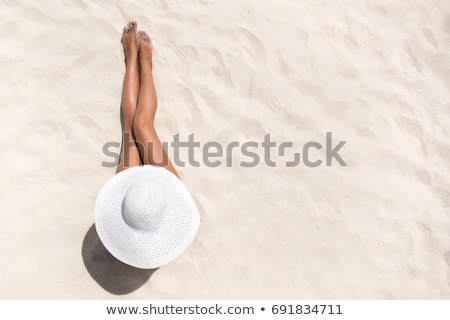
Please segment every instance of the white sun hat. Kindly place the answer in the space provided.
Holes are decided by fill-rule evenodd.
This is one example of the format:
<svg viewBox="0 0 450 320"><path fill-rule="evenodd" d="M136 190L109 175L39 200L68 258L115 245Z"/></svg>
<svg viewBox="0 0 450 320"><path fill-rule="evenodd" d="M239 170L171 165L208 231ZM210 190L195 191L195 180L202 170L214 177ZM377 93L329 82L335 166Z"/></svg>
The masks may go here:
<svg viewBox="0 0 450 320"><path fill-rule="evenodd" d="M173 174L163 167L148 165L126 169L115 175L103 186L96 200L95 215L95 226L100 239L105 247L114 257L123 262L134 267L144 269L153 269L169 263L183 253L193 241L199 228L200 220L200 214L190 194L182 182Z"/></svg>

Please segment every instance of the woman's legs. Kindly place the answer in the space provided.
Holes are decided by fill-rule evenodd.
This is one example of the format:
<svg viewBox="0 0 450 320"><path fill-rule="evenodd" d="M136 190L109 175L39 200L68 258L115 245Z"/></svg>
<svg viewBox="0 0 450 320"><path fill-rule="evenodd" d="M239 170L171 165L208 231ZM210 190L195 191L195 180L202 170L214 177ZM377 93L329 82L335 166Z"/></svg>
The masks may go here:
<svg viewBox="0 0 450 320"><path fill-rule="evenodd" d="M140 83L137 107L133 123L133 131L135 135L136 141L143 163L147 164L163 166L178 177L178 174L173 166L166 153L156 132L154 125L154 121L157 105L157 100L152 71L152 51L150 38L144 31L138 31L139 49L140 75Z"/></svg>
<svg viewBox="0 0 450 320"><path fill-rule="evenodd" d="M138 100L139 85L138 56L138 48L136 38L136 33L137 25L135 21L130 22L124 27L122 37L122 43L124 47L126 70L124 78L121 109L123 118L123 138L121 152L116 174L128 168L139 165L141 162L132 127Z"/></svg>

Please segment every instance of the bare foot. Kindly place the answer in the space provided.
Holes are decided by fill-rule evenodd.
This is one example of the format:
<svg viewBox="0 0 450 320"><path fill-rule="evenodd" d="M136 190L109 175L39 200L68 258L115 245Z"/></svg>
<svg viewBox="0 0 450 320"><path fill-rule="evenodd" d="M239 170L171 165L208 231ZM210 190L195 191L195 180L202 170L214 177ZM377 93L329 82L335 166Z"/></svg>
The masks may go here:
<svg viewBox="0 0 450 320"><path fill-rule="evenodd" d="M146 62L150 62L150 66L152 63L152 45L151 40L147 33L144 31L138 31L139 52L139 55L141 64Z"/></svg>
<svg viewBox="0 0 450 320"><path fill-rule="evenodd" d="M138 52L138 48L136 36L137 23L134 21L130 21L123 29L123 31L121 41L123 45L124 49L125 57L125 61L126 63L132 59L137 59Z"/></svg>

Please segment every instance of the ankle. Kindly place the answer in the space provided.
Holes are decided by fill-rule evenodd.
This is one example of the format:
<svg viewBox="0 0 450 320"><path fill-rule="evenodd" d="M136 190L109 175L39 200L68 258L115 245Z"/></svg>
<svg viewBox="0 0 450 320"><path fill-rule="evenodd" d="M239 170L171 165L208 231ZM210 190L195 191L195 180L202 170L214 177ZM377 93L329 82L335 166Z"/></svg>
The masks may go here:
<svg viewBox="0 0 450 320"><path fill-rule="evenodd" d="M152 57L140 57L139 60L140 66L145 68L148 67L151 69L153 68Z"/></svg>
<svg viewBox="0 0 450 320"><path fill-rule="evenodd" d="M125 54L125 61L126 65L132 64L136 64L138 60L138 56L137 52L130 52Z"/></svg>

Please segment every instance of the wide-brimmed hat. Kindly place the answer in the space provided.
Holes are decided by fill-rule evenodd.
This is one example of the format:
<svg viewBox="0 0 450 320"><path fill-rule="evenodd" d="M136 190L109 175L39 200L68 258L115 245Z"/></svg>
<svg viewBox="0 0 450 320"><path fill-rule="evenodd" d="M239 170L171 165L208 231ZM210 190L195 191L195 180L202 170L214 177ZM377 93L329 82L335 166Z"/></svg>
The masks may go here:
<svg viewBox="0 0 450 320"><path fill-rule="evenodd" d="M95 215L95 226L100 239L107 250L117 259L131 266L144 269L156 268L168 263L176 258L184 252L192 242L199 228L200 220L199 212L190 194L182 182L173 174L163 167L145 165L127 169L115 175L103 186L96 200Z"/></svg>

